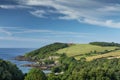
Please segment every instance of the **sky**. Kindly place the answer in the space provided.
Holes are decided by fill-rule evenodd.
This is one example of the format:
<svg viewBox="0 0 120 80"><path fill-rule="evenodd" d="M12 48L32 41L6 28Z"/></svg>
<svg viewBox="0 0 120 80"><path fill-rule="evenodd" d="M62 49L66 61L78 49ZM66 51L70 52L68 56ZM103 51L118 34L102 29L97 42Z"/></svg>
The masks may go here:
<svg viewBox="0 0 120 80"><path fill-rule="evenodd" d="M115 42L120 43L120 0L0 0L0 48L38 48L42 46L56 42L71 43L87 43L95 41Z"/></svg>

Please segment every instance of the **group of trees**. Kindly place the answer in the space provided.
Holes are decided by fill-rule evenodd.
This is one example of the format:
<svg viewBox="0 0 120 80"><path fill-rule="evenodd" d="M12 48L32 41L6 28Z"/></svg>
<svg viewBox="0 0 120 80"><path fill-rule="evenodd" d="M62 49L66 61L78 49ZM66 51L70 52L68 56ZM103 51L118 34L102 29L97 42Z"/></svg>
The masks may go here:
<svg viewBox="0 0 120 80"><path fill-rule="evenodd" d="M100 46L104 46L102 47L109 46L113 46L120 47L120 44L119 43L109 42L90 42L89 44Z"/></svg>
<svg viewBox="0 0 120 80"><path fill-rule="evenodd" d="M64 72L64 74L57 75L53 74L49 76L53 79L49 79L48 77L48 80L120 80L120 59L110 59L112 60L104 59L98 59L88 62L89 61L85 61L85 59L81 59L81 60L74 62L76 61L70 63Z"/></svg>
<svg viewBox="0 0 120 80"><path fill-rule="evenodd" d="M41 69L34 68L29 71L29 73L25 74L24 75L20 69L19 71L19 68L14 64L8 61L7 61L0 59L0 80L47 80L47 78L45 74L44 75L43 71L39 70Z"/></svg>
<svg viewBox="0 0 120 80"><path fill-rule="evenodd" d="M69 44L63 43L55 43L48 45L41 48L33 51L26 54L25 57L29 57L30 59L30 57L35 58L35 61L38 57L38 59L47 57L51 55L56 54L55 52L60 49L65 48L69 46Z"/></svg>
<svg viewBox="0 0 120 80"><path fill-rule="evenodd" d="M21 71L21 70L18 69L17 66L8 61L3 61L5 60L0 59L0 80L23 80L24 75L23 74Z"/></svg>
<svg viewBox="0 0 120 80"><path fill-rule="evenodd" d="M67 57L66 55L62 55L60 59L60 64L59 66L55 66L52 70L52 73L48 74L44 74L40 69L34 68L29 71L26 75L23 75L21 71L13 64L7 61L1 60L0 61L0 80L120 80L120 59L109 59L111 60L106 59L102 58L104 59L96 59L92 61L89 61L89 62L84 59L86 58L82 58L79 60L78 61L76 60L72 57ZM62 72L64 73L56 75L55 73L60 73Z"/></svg>
<svg viewBox="0 0 120 80"><path fill-rule="evenodd" d="M26 75L24 80L47 80L47 78L45 74L43 73L44 72L39 69L34 68L32 69L31 69L27 75Z"/></svg>
<svg viewBox="0 0 120 80"><path fill-rule="evenodd" d="M66 80L120 80L120 59L112 59L110 60L106 59L98 59L88 62L84 61L86 62L81 62L78 64L76 64L72 72L67 78Z"/></svg>

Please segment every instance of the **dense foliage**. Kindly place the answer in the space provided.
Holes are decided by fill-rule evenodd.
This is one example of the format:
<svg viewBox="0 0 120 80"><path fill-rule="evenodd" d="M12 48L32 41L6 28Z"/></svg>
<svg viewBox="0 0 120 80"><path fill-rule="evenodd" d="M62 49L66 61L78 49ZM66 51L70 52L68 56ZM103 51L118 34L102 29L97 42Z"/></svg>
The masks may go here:
<svg viewBox="0 0 120 80"><path fill-rule="evenodd" d="M74 69L75 70L73 70L71 75L66 79L69 80L120 80L120 59L110 59L112 60L104 59L96 59L98 60L94 60L90 62L84 62L84 63L82 62L77 65L76 64Z"/></svg>
<svg viewBox="0 0 120 80"><path fill-rule="evenodd" d="M64 74L55 75L51 74L48 79L50 78L50 80L57 80L56 78L58 78L58 80L116 80L120 80L120 59L110 59L112 60L104 59L98 59L88 62L84 60L86 59L82 58L81 60L77 61L73 60L73 62L69 62L69 64L64 72ZM68 61L63 62L66 63L68 63Z"/></svg>
<svg viewBox="0 0 120 80"><path fill-rule="evenodd" d="M27 75L24 80L47 80L47 78L45 74L39 69L34 68L32 69L31 69L29 73Z"/></svg>
<svg viewBox="0 0 120 80"><path fill-rule="evenodd" d="M58 50L63 48L68 47L68 44L64 43L55 43L48 45L41 48L33 51L29 53L28 53L24 56L29 57L36 57L34 58L38 57L36 58L40 57L38 58L44 58L46 56L51 55Z"/></svg>
<svg viewBox="0 0 120 80"><path fill-rule="evenodd" d="M89 44L100 46L113 46L120 47L120 44L119 43L109 42L90 42Z"/></svg>
<svg viewBox="0 0 120 80"><path fill-rule="evenodd" d="M53 73L51 73L47 75L46 75L39 69L34 68L30 70L28 74L27 73L24 79L25 80L120 80L120 59L114 58L116 59L103 59L105 58L98 59L91 61L87 62L85 58L82 58L78 61L76 60L72 57L68 57L64 54L62 55L61 56L60 60L60 64L59 66L55 66L52 70ZM9 62L5 62L7 61L0 60L0 80L23 80L22 78L23 76L21 72L21 71L17 70L19 69L14 65Z"/></svg>
<svg viewBox="0 0 120 80"><path fill-rule="evenodd" d="M23 80L23 75L21 71L16 67L17 66L7 61L5 61L1 59L0 60L0 80Z"/></svg>
<svg viewBox="0 0 120 80"><path fill-rule="evenodd" d="M80 60L76 60L74 57L70 57L66 56L65 52L64 54L58 55L60 56L59 60L59 64L56 66L55 66L51 69L52 71L52 73L47 75L47 79L50 80L120 80L120 69L119 71L120 67L120 59L107 59L103 58L99 59L96 59L92 61L86 61L86 58L82 57ZM58 43L56 43L43 47L28 54L26 55L29 56L33 57L37 55L38 56L42 56L42 57L47 55L48 56L52 56L49 54L57 55L53 52L55 52L59 49L63 48L68 47L68 44ZM103 54L116 51L117 50L119 50L120 44L116 43L100 42L91 42L90 44L104 47L111 46L115 46L116 48L112 50L106 50L101 52L93 51L92 51L88 53L82 55L88 56L91 56L97 54ZM29 77L33 75L33 74L37 75L39 74L34 74L38 72L33 73L33 72L30 71L26 77L25 80L26 80L28 79L27 78L31 78ZM55 61L51 61L45 60L45 63L48 64L52 63ZM38 80L34 78L33 80ZM41 76L40 74L39 76ZM43 76L45 76L44 74ZM31 80L29 79L27 80Z"/></svg>

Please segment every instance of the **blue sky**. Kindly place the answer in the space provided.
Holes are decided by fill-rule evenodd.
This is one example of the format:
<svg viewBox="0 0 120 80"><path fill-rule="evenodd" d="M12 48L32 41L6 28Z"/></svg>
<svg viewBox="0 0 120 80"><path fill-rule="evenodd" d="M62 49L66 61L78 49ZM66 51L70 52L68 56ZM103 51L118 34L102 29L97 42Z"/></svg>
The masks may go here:
<svg viewBox="0 0 120 80"><path fill-rule="evenodd" d="M38 48L44 45L56 42L78 43L88 43L94 41L116 42L120 43L120 36L119 38L120 30L120 1L118 0L0 0L0 47L9 48L15 48L13 47L20 48Z"/></svg>

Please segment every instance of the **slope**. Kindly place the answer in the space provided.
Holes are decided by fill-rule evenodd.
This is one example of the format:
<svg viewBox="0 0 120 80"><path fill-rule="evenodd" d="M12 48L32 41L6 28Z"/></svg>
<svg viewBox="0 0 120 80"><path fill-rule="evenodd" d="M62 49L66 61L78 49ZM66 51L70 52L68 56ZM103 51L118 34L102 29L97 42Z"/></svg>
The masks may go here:
<svg viewBox="0 0 120 80"><path fill-rule="evenodd" d="M63 54L61 53L66 53L68 57L69 56L76 56L81 54L85 54L91 52L91 51L102 52L106 50L111 51L109 50L113 50L119 47L103 47L94 45L86 44L75 44L75 45L65 48L59 50L55 53Z"/></svg>
<svg viewBox="0 0 120 80"><path fill-rule="evenodd" d="M118 51L115 51L104 54L94 56L86 57L87 61L90 61L94 59L103 58L113 59L114 58L120 58L120 50L116 50Z"/></svg>

